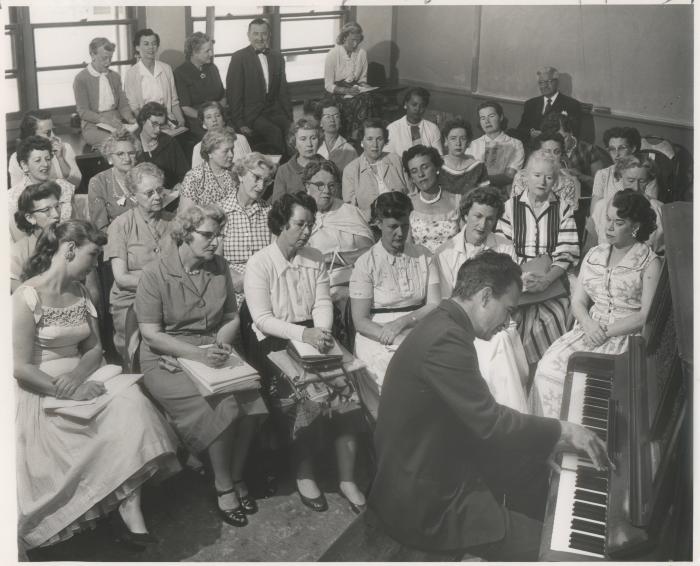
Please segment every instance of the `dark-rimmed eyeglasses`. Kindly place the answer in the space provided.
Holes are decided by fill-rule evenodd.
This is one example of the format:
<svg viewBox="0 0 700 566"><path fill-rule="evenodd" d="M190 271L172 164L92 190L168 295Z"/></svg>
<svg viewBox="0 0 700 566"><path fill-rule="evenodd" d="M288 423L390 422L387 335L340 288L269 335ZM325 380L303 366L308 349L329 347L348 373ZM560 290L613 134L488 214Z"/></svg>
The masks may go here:
<svg viewBox="0 0 700 566"><path fill-rule="evenodd" d="M307 181L307 185L313 186L318 192L322 192L324 190L327 192L334 194L338 188L339 184L334 182L328 183L319 182L315 182Z"/></svg>

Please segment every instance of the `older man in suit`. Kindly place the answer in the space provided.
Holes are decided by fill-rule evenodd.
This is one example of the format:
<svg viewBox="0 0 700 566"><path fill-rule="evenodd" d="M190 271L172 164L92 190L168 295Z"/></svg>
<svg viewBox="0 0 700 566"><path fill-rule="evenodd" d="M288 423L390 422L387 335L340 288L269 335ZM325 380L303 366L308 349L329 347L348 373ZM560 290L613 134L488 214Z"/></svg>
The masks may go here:
<svg viewBox="0 0 700 566"><path fill-rule="evenodd" d="M573 423L523 414L496 403L480 373L473 341L475 337L487 340L505 326L517 306L522 286L520 269L509 256L488 249L461 265L452 298L444 301L415 327L398 349L388 367L380 401L375 436L378 469L368 501L370 517L376 518L381 529L404 546L452 556L468 553L492 560L537 560L547 482L546 461L553 453L563 450L585 450L599 470L609 465L604 443L588 430ZM505 493L507 506L501 504Z"/></svg>
<svg viewBox="0 0 700 566"><path fill-rule="evenodd" d="M576 131L574 133L578 138L581 113L581 106L580 102L559 92L559 71L553 67L545 66L537 70L538 84L541 95L530 99L525 102L522 117L517 129L520 138L523 143L527 143L537 138L541 133L541 124L544 117L551 112L565 113L574 121Z"/></svg>
<svg viewBox="0 0 700 566"><path fill-rule="evenodd" d="M285 61L280 52L270 50L270 27L268 22L261 18L255 18L249 25L248 32L249 46L233 53L231 58L226 81L226 95L235 129L248 136L255 133L263 138L267 147L259 149L269 153L287 154L286 139L292 117L292 107L285 72Z"/></svg>

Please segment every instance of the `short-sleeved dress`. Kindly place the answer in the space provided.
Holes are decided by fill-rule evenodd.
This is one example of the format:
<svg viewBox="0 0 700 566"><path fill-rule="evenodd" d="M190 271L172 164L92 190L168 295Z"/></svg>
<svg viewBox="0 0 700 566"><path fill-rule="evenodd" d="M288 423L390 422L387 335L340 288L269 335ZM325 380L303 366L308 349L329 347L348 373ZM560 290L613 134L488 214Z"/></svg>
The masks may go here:
<svg viewBox="0 0 700 566"><path fill-rule="evenodd" d="M99 230L105 230L115 218L129 210L135 206L135 200L126 187L124 183L120 184L115 175L113 167L97 174L90 179L88 187L88 204L90 220Z"/></svg>
<svg viewBox="0 0 700 566"><path fill-rule="evenodd" d="M10 188L7 193L11 242L16 242L28 236L17 227L15 222L14 215L17 210L19 197L28 185L28 178L25 177L21 183ZM55 179L54 182L58 184L61 189L61 193L59 201L62 205L60 213L60 221L65 221L73 218L73 201L75 190L75 186L71 183L63 179Z"/></svg>
<svg viewBox="0 0 700 566"><path fill-rule="evenodd" d="M17 407L15 421L17 438L16 455L18 490L18 535L22 546L27 549L62 541L87 528L92 528L96 519L107 514L148 479L157 475L163 477L179 471L172 432L159 413L136 386L129 387L115 397L93 418L85 421L46 412L43 407L46 397L19 386L15 387ZM42 305L40 296L32 286L24 285L16 289L34 315L36 331L31 362L46 374L56 376L74 369L80 361L79 344L90 336L89 319L96 317L96 311L90 300L86 289L81 286L82 298L68 307L50 307Z"/></svg>
<svg viewBox="0 0 700 566"><path fill-rule="evenodd" d="M233 177L228 170L218 174L214 174L209 164L205 162L187 172L182 183L180 192L181 196L193 201L196 205L203 206L213 204L220 205L229 195L234 194L237 189L237 185Z"/></svg>
<svg viewBox="0 0 700 566"><path fill-rule="evenodd" d="M458 233L460 229L459 206L460 196L455 194L444 192L443 197L452 201L452 206L449 211L427 212L414 209L410 214L410 221L411 231L414 243L426 247L432 254L445 242ZM414 201L420 198L420 192L410 196Z"/></svg>
<svg viewBox="0 0 700 566"><path fill-rule="evenodd" d="M214 344L220 326L235 316L237 312L233 286L226 261L219 255L202 265L197 275L187 274L175 247L171 252L146 266L141 276L135 297L135 311L139 323L152 323L161 325L164 332L178 339L198 346ZM141 344L140 359L146 387L171 418L185 445L194 453L202 452L237 418L244 415L266 414L267 410L257 391L243 391L204 398L183 371L170 372L159 367L159 359L173 359L150 347L144 339Z"/></svg>
<svg viewBox="0 0 700 566"><path fill-rule="evenodd" d="M379 324L386 324L426 304L429 285L439 283L439 275L431 253L424 247L407 241L403 252L395 256L387 252L380 241L373 246L356 261L350 281L350 299L371 299L371 320ZM387 367L396 349L392 346L386 346L357 332L355 336L355 355L366 364L370 374L381 388Z"/></svg>
<svg viewBox="0 0 700 566"><path fill-rule="evenodd" d="M174 246L170 234L170 223L173 215L164 211L154 225L150 226L145 220L138 206L117 217L108 229L108 242L104 249L105 262L117 258L125 262L128 271L141 271L146 265L160 256L162 251L166 252ZM124 345L125 318L129 307L134 303L135 291L124 289L115 281L111 288L109 300L114 326L114 343L120 352Z"/></svg>
<svg viewBox="0 0 700 566"><path fill-rule="evenodd" d="M590 316L596 321L608 325L639 311L641 307L644 272L657 257L646 243L635 243L622 260L614 268L608 268L612 245L605 243L591 249L583 260L578 280L593 303L589 311ZM607 339L602 345L595 347L587 343L583 329L577 320L573 329L556 340L549 348L537 366L529 401L533 413L548 417L559 418L567 366L571 354L581 351L616 355L627 350L629 335L614 336Z"/></svg>

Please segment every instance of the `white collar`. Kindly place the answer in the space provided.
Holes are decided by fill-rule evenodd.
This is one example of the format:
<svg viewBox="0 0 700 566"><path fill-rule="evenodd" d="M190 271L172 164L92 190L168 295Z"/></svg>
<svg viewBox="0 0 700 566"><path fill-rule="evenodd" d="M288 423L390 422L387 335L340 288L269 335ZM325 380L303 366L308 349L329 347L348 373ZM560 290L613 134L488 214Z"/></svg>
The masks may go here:
<svg viewBox="0 0 700 566"><path fill-rule="evenodd" d="M548 96L543 95L545 104L546 106L546 103L547 99L551 100L551 104L555 104L554 103L559 94L559 90L552 95Z"/></svg>
<svg viewBox="0 0 700 566"><path fill-rule="evenodd" d="M98 72L93 66L92 63L89 63L86 68L91 75L95 77L100 77L100 75L107 75L109 72L109 68L103 73Z"/></svg>
<svg viewBox="0 0 700 566"><path fill-rule="evenodd" d="M154 65L154 69L153 74L146 68L141 59L137 63L137 67L141 76L147 76L155 78L163 72L163 67L159 60L155 60Z"/></svg>
<svg viewBox="0 0 700 566"><path fill-rule="evenodd" d="M281 277L287 269L303 267L318 268L318 263L313 256L313 252L309 253L309 247L304 247L297 251L297 252L291 261L287 260L283 255L277 243L275 241L270 245L271 251L270 257L272 261L274 270L278 278Z"/></svg>

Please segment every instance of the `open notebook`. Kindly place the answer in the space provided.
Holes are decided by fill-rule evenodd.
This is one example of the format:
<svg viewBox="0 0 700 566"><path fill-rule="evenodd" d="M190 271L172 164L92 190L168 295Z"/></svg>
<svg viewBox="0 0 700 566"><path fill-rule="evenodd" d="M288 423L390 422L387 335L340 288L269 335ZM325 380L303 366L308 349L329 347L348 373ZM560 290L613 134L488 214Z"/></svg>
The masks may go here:
<svg viewBox="0 0 700 566"><path fill-rule="evenodd" d="M236 353L232 352L226 364L219 368L213 368L201 362L179 357L178 362L182 368L198 389L204 396L215 394L225 390L230 391L246 389L255 389L259 387L259 376L255 369L241 359Z"/></svg>

